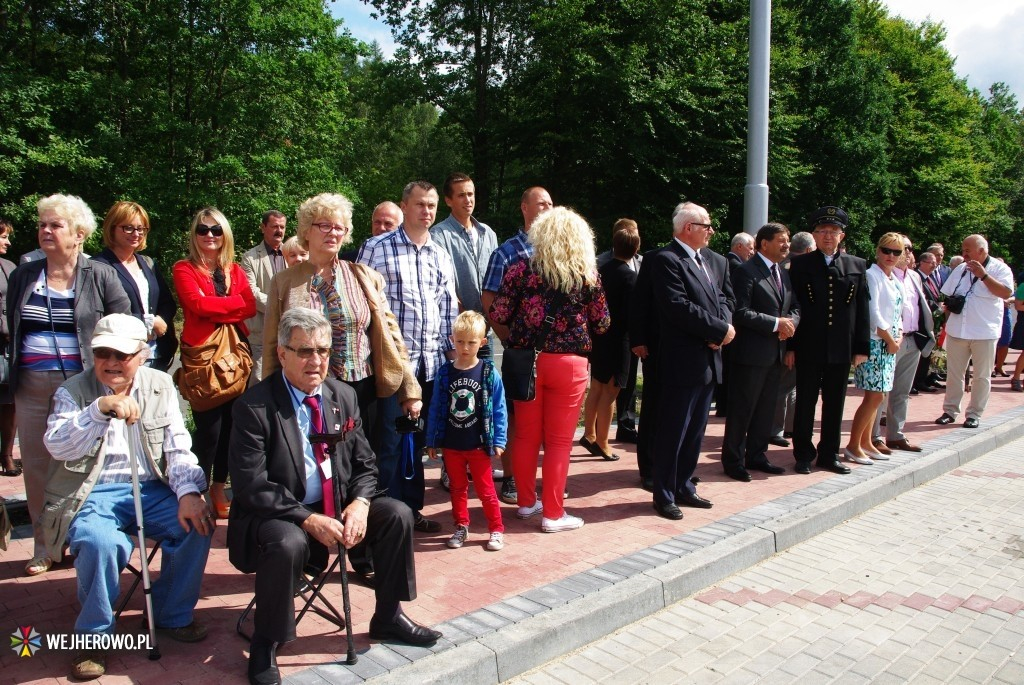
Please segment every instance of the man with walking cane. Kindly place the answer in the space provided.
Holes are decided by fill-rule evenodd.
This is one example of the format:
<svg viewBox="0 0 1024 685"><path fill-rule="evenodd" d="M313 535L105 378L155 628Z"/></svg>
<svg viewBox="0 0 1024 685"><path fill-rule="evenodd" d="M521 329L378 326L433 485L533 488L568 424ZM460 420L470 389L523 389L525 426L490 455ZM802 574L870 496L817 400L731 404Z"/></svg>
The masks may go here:
<svg viewBox="0 0 1024 685"><path fill-rule="evenodd" d="M169 375L143 366L149 353L148 332L142 321L127 314L112 314L98 321L91 342L95 366L67 380L55 393L43 442L55 460L47 481L43 520L49 555L58 560L66 543L74 556L81 610L75 625L77 635L112 635L115 629L112 605L119 593L119 576L133 552L133 535L144 529L147 537L161 542L162 570L150 593L144 549L140 552L152 641L156 632L181 642L198 642L206 637L206 628L192 620L215 523L201 492L207 488L180 411L178 394ZM73 657L71 677L82 680L100 677L106 671L106 649L82 649ZM151 658L159 656L152 642Z"/></svg>
<svg viewBox="0 0 1024 685"><path fill-rule="evenodd" d="M412 511L399 500L376 496L377 476L376 459L363 434L355 392L343 383L327 378L332 335L329 322L318 311L294 307L280 318L277 353L281 368L248 390L234 405L229 464L234 493L228 531L229 561L244 573L255 573L256 608L248 668L249 682L264 685L281 682L275 652L277 644L296 639L294 594L304 569L326 570L329 549L339 544L346 550L365 539L374 559L376 608L370 623L369 637L427 646L441 637L441 633L418 624L404 614L400 603L416 598Z"/></svg>

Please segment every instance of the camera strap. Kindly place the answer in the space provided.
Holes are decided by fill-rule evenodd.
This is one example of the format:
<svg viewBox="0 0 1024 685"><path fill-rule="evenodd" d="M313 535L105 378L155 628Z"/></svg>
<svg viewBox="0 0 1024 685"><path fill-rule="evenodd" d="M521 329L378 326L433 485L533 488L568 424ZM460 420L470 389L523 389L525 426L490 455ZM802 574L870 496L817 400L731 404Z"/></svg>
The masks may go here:
<svg viewBox="0 0 1024 685"><path fill-rule="evenodd" d="M414 455L415 449L414 445L413 432L403 434L401 438L402 444L402 477L406 480L412 480L415 475L415 457Z"/></svg>

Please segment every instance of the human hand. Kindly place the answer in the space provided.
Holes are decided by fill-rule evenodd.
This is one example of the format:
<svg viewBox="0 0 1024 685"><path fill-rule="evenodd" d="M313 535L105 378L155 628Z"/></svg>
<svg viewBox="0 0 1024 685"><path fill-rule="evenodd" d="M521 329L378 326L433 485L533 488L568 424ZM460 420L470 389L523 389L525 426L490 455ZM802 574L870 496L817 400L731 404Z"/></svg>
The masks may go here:
<svg viewBox="0 0 1024 685"><path fill-rule="evenodd" d="M359 500L355 500L347 507L342 514L343 528L342 543L347 550L364 540L367 529L367 519L369 510L369 506L364 502Z"/></svg>
<svg viewBox="0 0 1024 685"><path fill-rule="evenodd" d="M792 337L795 333L796 327L791 318L780 318L778 328L779 340L786 340Z"/></svg>
<svg viewBox="0 0 1024 685"><path fill-rule="evenodd" d="M868 355L857 354L859 355L854 355L853 360L853 366L856 367L864 363L868 360Z"/></svg>
<svg viewBox="0 0 1024 685"><path fill-rule="evenodd" d="M735 337L736 333L735 328L729 323L726 334L721 343L722 346L729 344Z"/></svg>
<svg viewBox="0 0 1024 685"><path fill-rule="evenodd" d="M162 336L165 334L168 328L166 321L159 316L155 316L153 322L152 329L154 338Z"/></svg>
<svg viewBox="0 0 1024 685"><path fill-rule="evenodd" d="M402 408L404 413L413 417L411 418L419 418L422 408L422 401L419 399L409 399L401 403Z"/></svg>
<svg viewBox="0 0 1024 685"><path fill-rule="evenodd" d="M97 405L100 412L112 418L123 419L129 426L138 421L141 415L141 410L135 399L124 394L116 394L101 397L97 401Z"/></svg>
<svg viewBox="0 0 1024 685"><path fill-rule="evenodd" d="M428 457L432 460L438 459L438 456L436 448L428 447L427 450Z"/></svg>
<svg viewBox="0 0 1024 685"><path fill-rule="evenodd" d="M302 523L301 528L310 535L322 544L328 547L331 547L344 539L345 532L343 524L336 519L320 514L315 513L310 516Z"/></svg>
<svg viewBox="0 0 1024 685"><path fill-rule="evenodd" d="M197 493L191 493L183 496L179 499L178 520L182 528L188 533L194 527L203 537L212 534L215 528L215 524L212 513L205 500Z"/></svg>

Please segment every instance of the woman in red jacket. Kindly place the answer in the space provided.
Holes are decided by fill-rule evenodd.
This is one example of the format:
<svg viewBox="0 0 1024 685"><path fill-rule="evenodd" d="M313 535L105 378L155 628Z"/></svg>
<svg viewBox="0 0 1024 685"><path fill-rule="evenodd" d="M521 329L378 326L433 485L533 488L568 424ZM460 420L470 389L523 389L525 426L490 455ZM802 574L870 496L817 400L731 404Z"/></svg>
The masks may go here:
<svg viewBox="0 0 1024 685"><path fill-rule="evenodd" d="M214 208L204 208L194 216L190 229L189 258L173 265L173 281L184 316L181 341L184 345L194 346L204 343L220 324L235 325L244 340L249 334L244 322L256 313L255 299L241 267L234 262L234 242L229 223L222 213ZM228 451L233 400L211 409L193 412L195 427L193 448L210 482L210 498L218 517L226 518L229 506L224 490L228 474Z"/></svg>

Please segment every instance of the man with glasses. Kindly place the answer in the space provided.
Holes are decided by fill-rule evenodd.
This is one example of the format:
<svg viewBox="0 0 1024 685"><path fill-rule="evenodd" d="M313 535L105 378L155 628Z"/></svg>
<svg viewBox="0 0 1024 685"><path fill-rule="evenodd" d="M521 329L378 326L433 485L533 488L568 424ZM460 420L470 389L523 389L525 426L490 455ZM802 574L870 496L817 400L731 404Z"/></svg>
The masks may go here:
<svg viewBox="0 0 1024 685"><path fill-rule="evenodd" d="M285 269L287 265L281 248L286 234L286 216L281 212L273 208L262 215L261 227L263 241L243 254L239 264L245 274L256 301L256 314L245 322L249 330L249 337L254 364L249 383L251 386L262 378L263 328L267 297L271 280L276 273Z"/></svg>
<svg viewBox="0 0 1024 685"><path fill-rule="evenodd" d="M810 215L810 224L817 247L815 251L791 258L790 275L801 313L801 323L788 347L795 353L796 383L796 400L794 412L793 441L796 473L809 474L815 460L819 467L841 474L849 473L850 469L838 462L841 440L841 426L850 367L866 360L869 352L870 327L865 260L839 251L848 222L847 212L837 206L823 206ZM813 427L819 392L822 402L820 438L817 447L813 443Z"/></svg>
<svg viewBox="0 0 1024 685"><path fill-rule="evenodd" d="M137 460L144 527L148 537L161 543L162 569L152 588L154 616L161 634L184 643L204 640L208 629L192 620L215 524L209 507L201 494L207 487L180 410L180 398L169 375L143 366L149 354L148 331L142 320L128 314L111 314L97 322L91 344L95 366L65 381L55 392L43 442L55 461L47 483L43 523L50 558L60 559L66 543L74 557L81 610L75 625L76 634L114 634L115 625L111 599L119 594L119 576L131 556L136 529L131 460ZM73 657L71 676L80 680L99 678L106 672L106 653L98 649L82 650Z"/></svg>
<svg viewBox="0 0 1024 685"><path fill-rule="evenodd" d="M234 404L230 451L230 469L234 492L227 537L230 562L242 572L255 574L256 611L248 667L249 682L269 685L282 682L276 663L276 646L296 638L294 598L302 573L327 569L328 552L341 544L347 549L365 541L374 559L376 603L368 634L374 639L391 639L422 646L433 644L442 634L418 624L405 616L400 603L416 598L413 550L413 513L404 503L377 495L377 462L362 430L355 390L328 375L332 339L330 323L319 311L298 307L286 311L280 319L276 350L281 368L243 394ZM337 442L312 442L311 435L333 434ZM340 490L337 509L334 490Z"/></svg>

